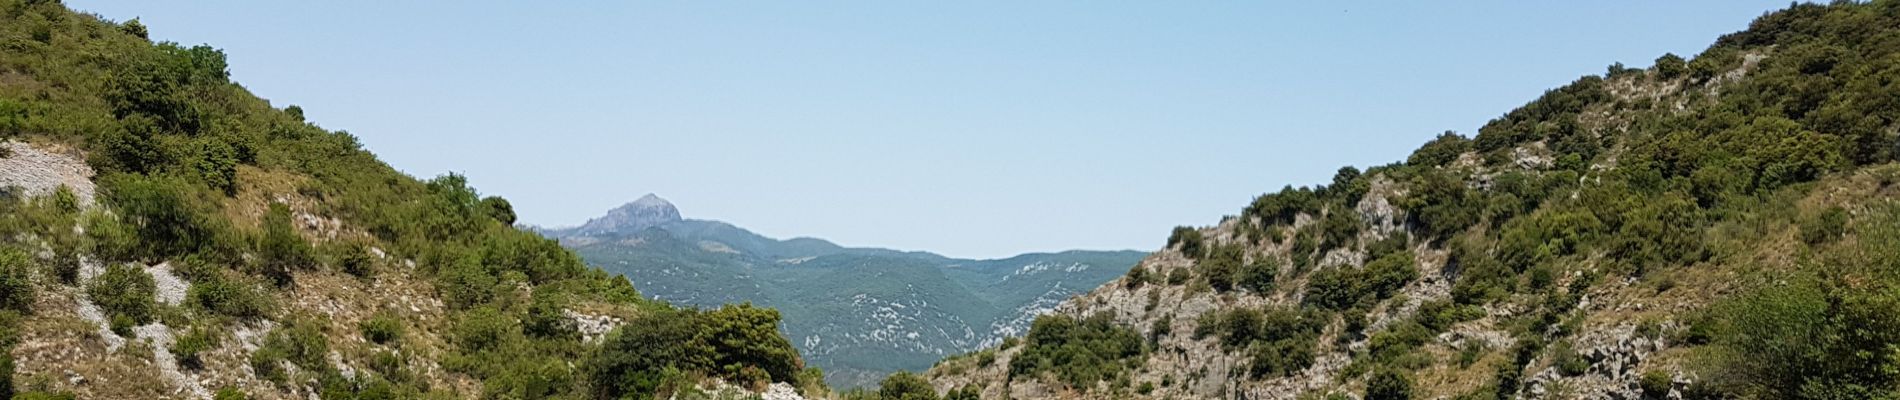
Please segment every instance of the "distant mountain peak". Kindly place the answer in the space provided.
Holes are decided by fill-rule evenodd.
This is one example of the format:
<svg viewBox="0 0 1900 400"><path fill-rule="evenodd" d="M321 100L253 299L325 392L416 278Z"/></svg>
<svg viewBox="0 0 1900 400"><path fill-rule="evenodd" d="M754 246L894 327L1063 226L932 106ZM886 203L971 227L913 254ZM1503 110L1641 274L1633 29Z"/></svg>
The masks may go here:
<svg viewBox="0 0 1900 400"><path fill-rule="evenodd" d="M631 202L626 204L621 207L659 207L674 208L673 204L653 193L649 193Z"/></svg>
<svg viewBox="0 0 1900 400"><path fill-rule="evenodd" d="M653 227L681 221L682 217L677 208L670 202L654 194L649 193L633 201L610 210L603 216L591 219L577 229L578 233L586 235L636 232Z"/></svg>

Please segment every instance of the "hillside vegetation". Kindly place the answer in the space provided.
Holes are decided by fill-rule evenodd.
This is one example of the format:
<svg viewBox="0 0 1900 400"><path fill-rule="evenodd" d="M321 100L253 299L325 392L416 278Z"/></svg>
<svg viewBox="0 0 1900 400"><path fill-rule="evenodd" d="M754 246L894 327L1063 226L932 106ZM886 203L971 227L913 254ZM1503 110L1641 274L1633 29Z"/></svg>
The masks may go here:
<svg viewBox="0 0 1900 400"><path fill-rule="evenodd" d="M1145 254L1133 251L1071 251L1027 254L996 260L955 259L931 253L844 247L816 238L771 239L723 222L682 218L673 205L651 194L576 228L542 230L605 271L628 276L644 295L684 305L715 307L725 304L749 303L780 309L784 316L784 331L811 366L822 368L830 385L839 388L870 386L896 370L920 371L947 355L979 349L1026 332L1033 318L1069 298L1122 275Z"/></svg>
<svg viewBox="0 0 1900 400"><path fill-rule="evenodd" d="M911 398L1130 398L1367 399L1650 398L1900 399L1900 186L1900 124L1900 2L1800 4L1764 16L1691 58L1663 54L1649 69L1612 65L1605 74L1582 77L1488 123L1471 137L1448 132L1425 144L1402 162L1365 169L1343 167L1330 183L1270 192L1214 227L1176 229L1167 244L1124 277L1066 303L1021 340L942 361L924 376L892 376L885 389L927 379L930 389Z"/></svg>
<svg viewBox="0 0 1900 400"><path fill-rule="evenodd" d="M0 346L0 398L325 398L652 398L656 393L692 395L709 378L760 389L773 382L793 384L816 396L823 385L777 328L780 317L775 310L739 305L699 311L643 300L626 279L588 267L554 241L512 227L515 216L506 199L482 195L457 175L418 180L385 165L346 132L328 131L304 119L300 107L272 105L229 79L224 54L211 47L151 41L139 21L116 22L72 11L53 0L0 0L0 139L10 142L0 157L81 158L93 177L87 184L50 191L12 189L0 194Z"/></svg>

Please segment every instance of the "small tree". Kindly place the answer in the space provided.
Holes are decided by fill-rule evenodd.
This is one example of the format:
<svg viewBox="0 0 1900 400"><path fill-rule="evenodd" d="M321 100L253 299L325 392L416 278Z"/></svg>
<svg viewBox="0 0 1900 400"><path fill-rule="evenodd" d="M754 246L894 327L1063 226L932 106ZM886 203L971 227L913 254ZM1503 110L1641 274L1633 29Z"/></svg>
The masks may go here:
<svg viewBox="0 0 1900 400"><path fill-rule="evenodd" d="M1672 53L1667 53L1655 60L1654 69L1658 76L1663 79L1672 79L1683 76L1690 72L1688 64L1683 58Z"/></svg>

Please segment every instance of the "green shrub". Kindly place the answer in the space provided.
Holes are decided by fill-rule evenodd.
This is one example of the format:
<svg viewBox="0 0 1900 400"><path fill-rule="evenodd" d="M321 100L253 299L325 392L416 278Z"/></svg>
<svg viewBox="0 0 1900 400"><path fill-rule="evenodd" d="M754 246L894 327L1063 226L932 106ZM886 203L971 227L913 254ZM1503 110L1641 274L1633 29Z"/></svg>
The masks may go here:
<svg viewBox="0 0 1900 400"><path fill-rule="evenodd" d="M273 203L263 219L263 234L258 241L256 247L264 274L280 287L291 284L291 272L308 268L314 264L311 247L296 231L292 225L291 214L287 206L279 203Z"/></svg>
<svg viewBox="0 0 1900 400"><path fill-rule="evenodd" d="M1124 284L1126 288L1133 289L1138 288L1144 284L1148 283L1152 279L1149 275L1147 269L1141 265L1134 265L1125 275Z"/></svg>
<svg viewBox="0 0 1900 400"><path fill-rule="evenodd" d="M269 353L267 358L273 358L290 362L306 371L328 371L330 367L327 358L329 351L328 343L323 333L321 323L308 317L296 317L288 320L283 325L269 334L258 352ZM254 359L260 356L253 354Z"/></svg>
<svg viewBox="0 0 1900 400"><path fill-rule="evenodd" d="M202 327L193 328L188 334L177 337L168 349L181 364L190 368L202 368L203 364L200 356L202 352L216 347L218 342L217 332Z"/></svg>
<svg viewBox="0 0 1900 400"><path fill-rule="evenodd" d="M225 387L216 392L213 398L215 400L246 400L247 396L241 391L232 387Z"/></svg>
<svg viewBox="0 0 1900 400"><path fill-rule="evenodd" d="M113 263L94 279L87 292L92 301L96 303L111 317L117 319L124 319L128 326L142 325L153 320L155 307L154 300L156 285L152 276L142 269L129 264Z"/></svg>
<svg viewBox="0 0 1900 400"><path fill-rule="evenodd" d="M567 295L553 290L539 290L532 295L526 313L522 318L523 332L538 338L570 338L577 337L577 331L573 321L563 313L567 306Z"/></svg>
<svg viewBox="0 0 1900 400"><path fill-rule="evenodd" d="M1847 212L1843 208L1837 206L1826 209L1817 215L1803 221L1800 226L1800 231L1802 239L1811 245L1829 242L1843 235L1846 226Z"/></svg>
<svg viewBox="0 0 1900 400"><path fill-rule="evenodd" d="M1639 382L1639 387L1644 399L1652 399L1657 400L1669 398L1668 394L1672 390L1673 380L1669 374L1662 370L1649 370L1641 375Z"/></svg>
<svg viewBox="0 0 1900 400"><path fill-rule="evenodd" d="M259 288L241 281L222 272L213 272L193 283L187 293L187 303L213 313L241 319L252 319L264 317L272 310L270 299Z"/></svg>
<svg viewBox="0 0 1900 400"><path fill-rule="evenodd" d="M516 222L517 216L511 204L504 198L493 196L482 198L481 202L487 216L494 219L504 225L512 225Z"/></svg>
<svg viewBox="0 0 1900 400"><path fill-rule="evenodd" d="M1174 286L1178 286L1186 283L1191 279L1191 275L1187 268L1175 268L1170 270L1167 276L1167 284Z"/></svg>
<svg viewBox="0 0 1900 400"><path fill-rule="evenodd" d="M1557 368L1558 372L1564 376L1577 376L1586 372L1590 366L1589 360L1577 353L1569 342L1565 342L1557 345L1551 352L1554 357L1553 363Z"/></svg>
<svg viewBox="0 0 1900 400"><path fill-rule="evenodd" d="M482 306L463 314L451 331L451 337L456 345L465 352L475 352L496 349L505 342L519 335L520 329L515 320L501 311L490 306Z"/></svg>
<svg viewBox="0 0 1900 400"><path fill-rule="evenodd" d="M899 371L881 380L877 394L878 400L938 400L935 389L931 385L924 377L905 371Z"/></svg>
<svg viewBox="0 0 1900 400"><path fill-rule="evenodd" d="M1249 375L1255 378L1270 378L1291 376L1311 366L1315 358L1314 340L1286 340L1262 342L1250 348L1249 361Z"/></svg>
<svg viewBox="0 0 1900 400"><path fill-rule="evenodd" d="M140 257L147 260L157 260L212 249L220 244L224 229L213 219L206 216L211 213L202 194L191 185L175 178L112 174L99 179L102 201L115 207L116 211L135 230L138 244L125 255ZM108 259L114 261L126 261L123 259Z"/></svg>
<svg viewBox="0 0 1900 400"><path fill-rule="evenodd" d="M1380 363L1390 363L1407 355L1413 350L1423 345L1431 340L1433 332L1414 321L1404 321L1372 335L1369 341L1368 348L1371 359Z"/></svg>
<svg viewBox="0 0 1900 400"><path fill-rule="evenodd" d="M368 250L368 246L360 242L352 241L339 241L326 247L334 266L346 273L361 278L369 278L375 275L375 265L374 260Z"/></svg>
<svg viewBox="0 0 1900 400"><path fill-rule="evenodd" d="M1360 228L1363 224L1357 212L1344 207L1335 207L1319 221L1322 242L1321 249L1331 249L1349 247L1355 242Z"/></svg>
<svg viewBox="0 0 1900 400"><path fill-rule="evenodd" d="M0 246L0 310L9 310L21 313L28 313L35 297L35 287L32 280L33 263L31 256L20 250L10 247Z"/></svg>
<svg viewBox="0 0 1900 400"><path fill-rule="evenodd" d="M1805 278L1784 285L1766 287L1719 305L1714 313L1717 323L1714 344L1726 354L1710 378L1724 385L1724 391L1740 395L1806 399L1851 397L1878 398L1891 395L1900 380L1900 361L1890 357L1870 357L1866 354L1888 354L1900 345L1900 312L1900 295L1890 290L1877 291L1834 287L1817 281L1829 278Z"/></svg>
<svg viewBox="0 0 1900 400"><path fill-rule="evenodd" d="M1177 226L1172 232L1168 240L1168 247L1174 247L1179 246L1179 250L1186 256L1190 258L1199 258L1202 254L1203 250L1204 240L1202 233L1198 230L1191 227L1183 226Z"/></svg>
<svg viewBox="0 0 1900 400"><path fill-rule="evenodd" d="M283 385L289 380L288 370L281 365L286 361L283 350L272 347L261 347L251 353L249 363L255 375L267 381Z"/></svg>
<svg viewBox="0 0 1900 400"><path fill-rule="evenodd" d="M1273 290L1279 267L1277 260L1270 258L1260 258L1242 268L1238 275L1237 285L1252 292L1263 294L1269 293Z"/></svg>
<svg viewBox="0 0 1900 400"><path fill-rule="evenodd" d="M387 344L401 338L403 334L403 323L392 315L385 313L381 313L362 322L359 327L364 338L372 342L380 344Z"/></svg>
<svg viewBox="0 0 1900 400"><path fill-rule="evenodd" d="M394 351L378 351L370 358L369 369L376 372L391 381L402 382L409 381L412 377L405 371L406 365L406 361Z"/></svg>
<svg viewBox="0 0 1900 400"><path fill-rule="evenodd" d="M1374 373L1368 381L1364 400L1410 400L1413 395L1413 385L1411 377L1403 371L1391 368L1382 368Z"/></svg>
<svg viewBox="0 0 1900 400"><path fill-rule="evenodd" d="M599 354L590 361L585 373L597 397L616 398L627 396L646 398L672 373L691 371L718 374L731 381L769 380L795 383L803 368L795 350L777 330L779 316L776 310L743 305L730 305L705 313L689 310L658 313L622 327L603 344Z"/></svg>
<svg viewBox="0 0 1900 400"><path fill-rule="evenodd" d="M1466 185L1463 179L1450 173L1434 170L1428 170L1414 175L1410 185L1412 190L1400 200L1398 205L1407 211L1412 223L1419 227L1426 238L1443 239L1474 224L1478 217L1478 198Z"/></svg>
<svg viewBox="0 0 1900 400"><path fill-rule="evenodd" d="M1418 272L1413 265L1413 255L1409 252L1397 252L1367 263L1363 269L1353 269L1343 266L1312 273L1303 301L1310 305L1330 310L1342 310L1374 302L1389 297L1418 276Z"/></svg>
<svg viewBox="0 0 1900 400"><path fill-rule="evenodd" d="M1674 79L1685 75L1690 72L1688 64L1683 58L1672 53L1667 53L1655 60L1653 67L1652 67L1659 77L1663 79Z"/></svg>
<svg viewBox="0 0 1900 400"><path fill-rule="evenodd" d="M654 393L668 377L680 374L680 370L703 370L711 365L709 346L697 338L697 328L691 319L675 315L648 316L649 320L624 326L604 343L600 353L590 361L589 378L595 398L636 399L652 399Z"/></svg>
<svg viewBox="0 0 1900 400"><path fill-rule="evenodd" d="M803 369L797 351L777 329L781 318L776 309L755 307L748 303L736 305L727 305L705 313L706 337L715 350L715 362L728 373L736 373L737 369L749 366L763 369L773 381L788 382L794 381L799 370Z"/></svg>
<svg viewBox="0 0 1900 400"><path fill-rule="evenodd" d="M1243 260L1244 247L1236 245L1222 245L1213 248L1208 256L1198 264L1199 274L1212 288L1218 292L1232 291Z"/></svg>
<svg viewBox="0 0 1900 400"><path fill-rule="evenodd" d="M1467 340L1463 345L1459 346L1456 361L1457 365L1461 368L1468 368L1483 356L1488 350L1486 343L1480 340Z"/></svg>
<svg viewBox="0 0 1900 400"><path fill-rule="evenodd" d="M1299 214L1317 214L1323 203L1311 188L1286 186L1278 192L1259 196L1243 211L1244 215L1253 216L1259 218L1263 224L1268 226L1290 224L1295 221Z"/></svg>
<svg viewBox="0 0 1900 400"><path fill-rule="evenodd" d="M1080 320L1060 315L1045 315L1037 318L1025 340L1026 347L1012 359L1009 366L1010 377L1031 376L1049 373L1076 389L1085 391L1097 382L1109 380L1144 360L1144 341L1137 332L1115 324L1109 314L1101 314Z"/></svg>

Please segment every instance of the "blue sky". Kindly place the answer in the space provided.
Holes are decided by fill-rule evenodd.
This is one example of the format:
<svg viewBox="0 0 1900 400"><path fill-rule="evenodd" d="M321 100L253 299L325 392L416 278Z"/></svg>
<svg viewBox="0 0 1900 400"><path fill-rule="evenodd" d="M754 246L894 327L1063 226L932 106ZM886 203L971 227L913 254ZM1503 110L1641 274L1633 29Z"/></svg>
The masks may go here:
<svg viewBox="0 0 1900 400"><path fill-rule="evenodd" d="M278 105L300 104L312 122L352 132L391 165L420 177L462 172L484 193L508 197L526 223L570 226L651 191L676 202L687 217L729 221L773 237L816 236L851 245L933 251L961 257L1001 257L1021 252L1069 249L1156 249L1174 225L1207 225L1282 185L1323 183L1340 165L1370 166L1400 160L1419 144L1445 129L1473 133L1482 123L1584 74L1601 74L1612 61L1643 67L1665 52L1690 55L1787 1L1726 1L1262 3L1224 2L466 2L69 0L70 5L117 21L139 17L157 39L225 48L234 79Z"/></svg>

